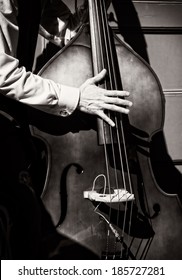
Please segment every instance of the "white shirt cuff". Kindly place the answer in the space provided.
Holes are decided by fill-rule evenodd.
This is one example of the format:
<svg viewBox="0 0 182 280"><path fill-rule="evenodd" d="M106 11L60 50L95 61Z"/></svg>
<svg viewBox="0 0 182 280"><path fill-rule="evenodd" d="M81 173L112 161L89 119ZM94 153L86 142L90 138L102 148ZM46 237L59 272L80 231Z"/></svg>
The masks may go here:
<svg viewBox="0 0 182 280"><path fill-rule="evenodd" d="M61 87L58 104L59 104L60 110L59 114L63 117L66 117L72 114L75 110L78 104L80 95L79 89L74 87L64 86L66 85L61 85Z"/></svg>

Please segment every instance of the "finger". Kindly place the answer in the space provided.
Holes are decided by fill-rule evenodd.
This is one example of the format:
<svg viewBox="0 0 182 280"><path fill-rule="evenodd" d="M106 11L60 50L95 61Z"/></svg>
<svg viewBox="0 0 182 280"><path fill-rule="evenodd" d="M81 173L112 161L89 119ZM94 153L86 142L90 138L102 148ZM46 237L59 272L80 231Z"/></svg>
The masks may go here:
<svg viewBox="0 0 182 280"><path fill-rule="evenodd" d="M105 109L116 112L121 113L127 114L131 111L127 108L121 107L116 105L110 104L104 104L103 108L104 106L104 110Z"/></svg>
<svg viewBox="0 0 182 280"><path fill-rule="evenodd" d="M101 118L107 123L111 126L114 127L115 125L115 123L102 111L100 111L96 114Z"/></svg>
<svg viewBox="0 0 182 280"><path fill-rule="evenodd" d="M113 90L104 90L105 92L103 93L107 96L116 97L127 97L131 94L127 91L123 91Z"/></svg>
<svg viewBox="0 0 182 280"><path fill-rule="evenodd" d="M130 107L132 106L132 102L128 100L124 99L116 98L109 97L105 97L104 101L106 102L104 103L116 104L114 105L125 106Z"/></svg>
<svg viewBox="0 0 182 280"><path fill-rule="evenodd" d="M105 77L107 72L106 69L103 69L102 71L95 76L90 79L90 81L92 84L96 84L103 80Z"/></svg>

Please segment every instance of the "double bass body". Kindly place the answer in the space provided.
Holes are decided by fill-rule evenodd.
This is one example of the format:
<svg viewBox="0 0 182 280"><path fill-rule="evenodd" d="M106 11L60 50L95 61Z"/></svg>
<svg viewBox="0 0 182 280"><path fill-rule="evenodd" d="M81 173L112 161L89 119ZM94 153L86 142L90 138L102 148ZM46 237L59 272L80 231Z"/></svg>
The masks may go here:
<svg viewBox="0 0 182 280"><path fill-rule="evenodd" d="M103 146L98 144L98 140L95 117L83 116L77 112L72 116L65 118L60 117L56 124L60 126L60 134L56 126L54 131L55 122L51 124L52 134L32 126L32 134L46 142L48 151L48 167L45 185L42 194L43 203L49 212L58 231L93 251L101 257L104 251L112 252L114 248L108 248L107 223L95 211L95 204L83 197L84 191L92 189L95 179L98 175L106 173L103 151ZM182 250L178 250L182 245L181 237L182 227L181 219L182 213L175 196L164 193L156 183L152 171L150 160L150 146L154 135L162 130L164 118L164 102L160 84L154 72L132 49L119 39L115 38L115 43L123 89L130 92L130 98L133 104L129 117L131 132L136 142L136 152L142 177L141 187L145 188L137 194L138 182L135 189L139 212L150 221L151 232L146 239L150 239L150 246L144 258L148 259L182 259ZM78 87L87 79L93 76L93 70L89 31L87 25L83 25L75 38L46 64L40 72L41 76L63 84ZM136 237L132 242L134 236L129 237L131 258L142 258L140 252L135 253L139 247L140 240L146 235L141 233L141 237ZM97 184L104 185L104 179L100 177ZM138 181L138 174L132 175L134 181ZM119 233L121 229L119 225L114 225ZM115 240L114 234L110 232L111 238ZM141 245L140 250L143 251L145 245ZM154 212L156 204L159 210ZM116 251L120 250L120 243Z"/></svg>

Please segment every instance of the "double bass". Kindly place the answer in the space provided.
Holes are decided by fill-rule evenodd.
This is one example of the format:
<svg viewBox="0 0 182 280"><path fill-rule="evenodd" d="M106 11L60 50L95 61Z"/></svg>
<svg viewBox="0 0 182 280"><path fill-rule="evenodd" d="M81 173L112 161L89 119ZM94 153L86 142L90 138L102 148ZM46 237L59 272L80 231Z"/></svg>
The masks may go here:
<svg viewBox="0 0 182 280"><path fill-rule="evenodd" d="M115 127L110 127L100 119L77 112L66 118L59 117L55 122L55 117L48 116L49 122L53 120L50 130L45 123L43 129L31 126L32 135L42 140L46 143L48 154L47 173L44 187L41 196L43 203L50 214L58 232L74 240L104 259L182 259L182 250L177 250L182 246L181 235L182 225L181 220L182 214L175 195L170 195L166 193L158 186L152 171L150 156L153 137L162 131L164 120L164 99L161 86L158 78L152 69L131 47L114 35L107 21L107 12L104 0L88 0L89 23L84 23L75 37L44 66L39 73L42 77L51 79L62 84L78 87L87 79L100 72L104 67L107 71L107 77L99 86L109 89L125 90L130 92L130 99L134 104L128 117L108 111L109 116L115 123Z"/></svg>

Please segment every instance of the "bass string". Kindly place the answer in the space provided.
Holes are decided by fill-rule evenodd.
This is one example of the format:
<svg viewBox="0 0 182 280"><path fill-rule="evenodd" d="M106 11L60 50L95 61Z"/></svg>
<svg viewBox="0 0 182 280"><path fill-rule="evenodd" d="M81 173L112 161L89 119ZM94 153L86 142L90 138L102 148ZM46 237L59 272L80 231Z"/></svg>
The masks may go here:
<svg viewBox="0 0 182 280"><path fill-rule="evenodd" d="M104 55L102 45L102 39L100 27L100 15L97 1L92 1L94 2L89 1L91 2L91 7L93 11L94 17L94 25L98 26L94 29L95 33L94 35L95 45L96 50L95 48L96 55L95 55L97 59L97 70L96 68L97 73L101 71L104 67ZM109 190L110 198L110 202L111 200L111 185L110 178L109 165L109 161L107 151L106 131L104 128L104 123L102 120L102 135L104 151L105 161L106 170L107 186ZM111 223L110 219L111 215L111 207L109 207L109 222L100 212L96 212L99 207L99 203L98 206L95 208L95 212L103 218L107 224L107 229L106 244L106 248L105 257L108 258L109 245L110 241L110 227ZM104 81L104 86L106 89L106 81Z"/></svg>
<svg viewBox="0 0 182 280"><path fill-rule="evenodd" d="M105 53L103 48L103 44L106 48L107 44L106 43L106 38L102 36L103 32L103 29L101 32L101 27L103 27L103 17L98 6L99 2L100 1L93 1L93 5L95 8L95 15L98 28L97 29L97 35L96 37L98 38L97 43L98 48L99 52L99 61L98 65L101 66L97 68L98 72L102 70L104 68L109 68L106 65L104 57L105 57ZM104 150L105 158L106 171L107 175L106 177L110 196L110 203L111 205L111 185L110 178L109 165L109 161L107 151L107 144L106 137L107 139L106 131L104 128L104 122L102 122L102 130L103 136L102 134ZM108 226L107 240L106 251L106 256L107 258L109 245L110 233L110 229L109 225L111 225L111 211L112 209L110 205L109 209L109 221L103 217L106 222L107 222ZM115 156L114 158L114 163L115 169L114 167L115 172L116 184L118 190L118 186L119 187L117 178L116 169L116 165ZM113 150L114 145L113 143L112 130L110 127L111 142L112 150ZM104 83L104 87L107 88L106 81L105 79ZM107 56L108 52L106 52ZM98 51L97 54L98 56Z"/></svg>
<svg viewBox="0 0 182 280"><path fill-rule="evenodd" d="M101 9L100 7L102 21L103 31L105 46L106 55L107 67L109 73L110 85L111 89L118 89L118 84L115 71L114 59L112 53L112 45L110 36L109 27L107 23L107 13L105 5L105 1L99 0ZM124 158L126 165L126 171L128 180L129 190L132 194L133 193L130 173L127 153L125 136L122 118L121 113L119 117L115 112L115 116L114 118L116 126L117 143L119 152L119 155L122 173L123 184L125 191L127 187L124 168L123 159ZM124 236L125 229L126 223L126 219L127 201L126 201L124 214L124 218L122 232L123 238ZM113 134L113 129L111 128L112 149L113 153L114 162L116 162L115 157L114 145ZM130 234L132 216L133 210L133 200L131 203L131 207L129 221L130 228L128 229ZM115 175L117 179L116 164L117 163L114 163ZM121 143L123 143L123 152L122 154ZM117 220L119 221L119 208L118 211L118 216ZM116 181L118 182L118 178ZM117 184L117 188L119 187Z"/></svg>
<svg viewBox="0 0 182 280"><path fill-rule="evenodd" d="M116 77L114 64L114 60L112 56L112 47L109 35L109 28L107 24L107 14L104 2L100 0L96 1L89 1L89 7L92 12L92 19L91 23L92 27L92 35L94 31L94 42L95 50L94 57L96 57L96 62L97 66L96 71L97 73L104 68L106 68L108 72L109 82L109 88L105 80L104 84L105 88L114 89L118 89L118 85ZM124 189L126 190L126 181L124 169L123 158L124 157L126 163L130 192L132 189L129 168L126 150L125 136L122 121L120 117L119 119L117 114L114 114L114 118L116 126L114 129L109 127L111 146L114 165L114 170L116 189L120 190L119 189L118 177L116 161L116 156L115 145L113 136L115 131L117 138L117 143L119 151L119 155L121 168L121 175ZM102 122L103 143L105 156L106 169L107 181L109 192L111 195L111 187L109 161L107 151L107 137L106 132L108 133L104 127L104 122ZM125 204L123 223L122 228L122 237L124 237L125 227L126 227L127 209L127 200ZM111 220L112 202L110 198L109 219L109 223L111 226ZM119 220L120 210L118 205L117 224L119 227ZM132 214L133 210L130 210L129 224L131 227ZM121 142L123 143L124 147L124 155L122 155ZM109 241L109 233L108 234L108 243ZM110 111L108 114L111 117ZM107 231L109 232L109 226Z"/></svg>
<svg viewBox="0 0 182 280"><path fill-rule="evenodd" d="M108 70L109 82L109 89L116 89L116 83L114 78L112 74L114 74L113 62L112 57L111 47L108 34L107 23L107 15L105 7L101 2L100 0L101 10L101 16L102 20L103 34L105 44L106 62L106 69ZM114 135L114 130L110 127L111 142L112 148L112 153L114 165L115 181L116 179L117 184L116 186L119 192L119 187L117 171L116 163L115 148L114 140L113 133ZM122 173L123 183L124 188L126 191L126 187L124 173L123 162L121 156L121 152L120 155L120 161ZM124 235L125 224L126 218L126 205L125 203L124 216L124 217L122 229L122 238ZM116 224L118 227L119 223L119 214L120 206L118 203L117 220ZM115 122L116 128L117 138L118 140L118 123L115 116ZM110 111L109 114L110 118L111 116ZM115 249L116 247L116 240L115 242ZM117 142L120 143L120 141Z"/></svg>
<svg viewBox="0 0 182 280"><path fill-rule="evenodd" d="M102 45L101 32L100 28L97 28L96 27L97 33L97 37L95 33L95 38L97 50L97 55L98 53L100 54L96 57L99 57L97 64L97 72L101 72L100 71L104 66L104 57ZM109 169L109 159L108 159L106 143L107 143L106 138L106 133L104 127L104 123L102 122L103 141L105 160L106 170L107 176L107 181L108 187L111 194L111 187ZM99 13L98 4L97 0L94 0L92 5L93 11L94 9L95 20L95 24L99 27L100 25L100 20ZM106 87L106 82L103 83L105 83L104 87Z"/></svg>
<svg viewBox="0 0 182 280"><path fill-rule="evenodd" d="M101 57L105 57L105 62L103 66L104 67L106 68L108 72L109 82L109 89L114 88L113 83L113 79L111 78L112 72L110 65L110 51L108 48L108 37L106 27L106 19L104 13L104 7L102 7L102 4L100 0L100 21L101 21L100 25L103 29L103 33L102 31L103 36L103 40L105 48L105 53L102 51L104 53ZM115 179L116 189L119 190L119 185L117 172L116 163L115 150L114 145L114 141L113 130L110 126L109 128L111 143L111 147L113 159L114 171L114 175ZM117 213L117 221L116 223L118 226L119 222L119 210ZM110 212L109 218L111 221L111 207L112 205L110 203ZM111 117L110 111L109 113L108 111L108 116ZM117 128L117 122L116 124L116 130ZM106 84L105 87L108 87ZM100 47L103 49L102 46ZM123 228L122 231L123 233ZM115 246L116 248L116 243ZM125 186L124 187L125 189Z"/></svg>

